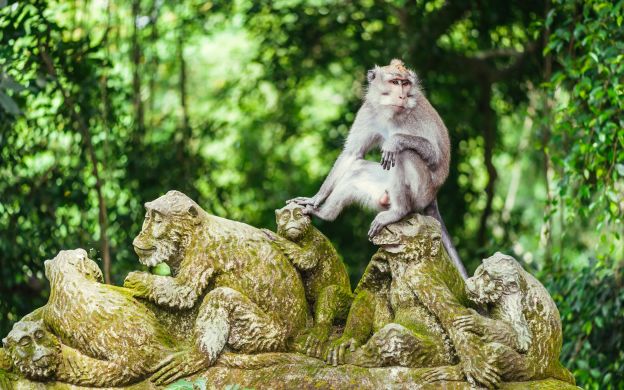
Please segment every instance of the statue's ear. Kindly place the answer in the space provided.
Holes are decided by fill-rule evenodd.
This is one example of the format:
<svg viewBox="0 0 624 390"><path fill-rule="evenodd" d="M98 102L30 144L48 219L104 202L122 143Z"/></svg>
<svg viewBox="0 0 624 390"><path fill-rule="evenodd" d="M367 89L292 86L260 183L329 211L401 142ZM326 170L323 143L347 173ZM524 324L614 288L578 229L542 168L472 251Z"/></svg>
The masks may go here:
<svg viewBox="0 0 624 390"><path fill-rule="evenodd" d="M199 218L199 211L196 206L192 205L188 208L187 212L191 217L194 222L195 225L197 225L201 223L201 222Z"/></svg>

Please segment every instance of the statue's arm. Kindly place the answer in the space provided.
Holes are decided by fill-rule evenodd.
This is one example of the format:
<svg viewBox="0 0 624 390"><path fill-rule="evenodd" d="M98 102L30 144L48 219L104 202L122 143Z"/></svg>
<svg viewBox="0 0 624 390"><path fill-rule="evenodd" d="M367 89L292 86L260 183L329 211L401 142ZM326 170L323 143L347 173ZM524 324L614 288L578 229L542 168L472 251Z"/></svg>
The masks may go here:
<svg viewBox="0 0 624 390"><path fill-rule="evenodd" d="M508 322L490 318L483 316L476 312L471 310L470 315L462 316L455 320L454 326L460 329L470 331L480 336L483 341L487 343L496 342L506 345L521 353L526 352L530 346L531 340L530 333L527 329L522 335Z"/></svg>
<svg viewBox="0 0 624 390"><path fill-rule="evenodd" d="M62 344L61 355L61 362L57 370L56 376L57 380L81 386L105 387L110 387L121 386L135 381L140 378L131 377L129 373L136 372L141 370L129 370L126 365L109 361L99 360L83 354L79 351ZM139 361L138 364L143 364Z"/></svg>
<svg viewBox="0 0 624 390"><path fill-rule="evenodd" d="M192 308L196 303L213 277L214 269L208 265L209 261L199 260L194 264L200 264L204 267L200 269L196 266L184 266L184 261L179 273L175 277L154 275L144 272L131 272L126 278L123 286L134 291L135 296L147 299L159 305L177 309L185 309Z"/></svg>

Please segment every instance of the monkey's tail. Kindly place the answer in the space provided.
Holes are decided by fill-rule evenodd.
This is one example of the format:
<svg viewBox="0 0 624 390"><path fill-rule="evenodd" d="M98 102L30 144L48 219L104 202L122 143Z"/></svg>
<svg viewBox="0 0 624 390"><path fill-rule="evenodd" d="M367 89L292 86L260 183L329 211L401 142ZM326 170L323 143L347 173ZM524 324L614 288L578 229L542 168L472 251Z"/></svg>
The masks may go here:
<svg viewBox="0 0 624 390"><path fill-rule="evenodd" d="M218 359L217 364L230 368L251 369L257 369L274 366L280 364L290 364L324 365L322 361L304 355L293 353L282 353L274 352L254 354L241 354L229 352L225 352Z"/></svg>
<svg viewBox="0 0 624 390"><path fill-rule="evenodd" d="M454 264L458 270L463 279L467 279L468 275L466 270L451 240L450 235L446 227L438 208L437 203L437 199L433 199L435 200L426 208L425 213L439 221L441 225L442 235L442 241L445 248L449 256Z"/></svg>

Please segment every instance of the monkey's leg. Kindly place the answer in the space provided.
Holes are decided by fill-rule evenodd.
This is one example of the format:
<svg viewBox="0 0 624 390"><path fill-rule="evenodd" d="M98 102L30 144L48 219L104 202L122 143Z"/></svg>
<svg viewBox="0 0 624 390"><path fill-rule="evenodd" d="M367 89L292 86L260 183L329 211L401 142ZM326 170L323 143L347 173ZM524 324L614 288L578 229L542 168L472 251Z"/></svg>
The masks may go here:
<svg viewBox="0 0 624 390"><path fill-rule="evenodd" d="M423 367L434 366L450 363L445 361L442 355L442 349L428 335L417 333L397 323L391 323L386 325L377 332L369 339L367 343L346 359L347 363L365 367L403 366L404 367Z"/></svg>
<svg viewBox="0 0 624 390"><path fill-rule="evenodd" d="M218 287L207 294L200 308L194 331L194 345L191 349L177 354L163 365L151 380L158 385L166 384L185 376L191 375L203 368L211 366L217 359L227 343L234 351L245 353L273 352L285 349L287 331L278 321L240 292L228 287Z"/></svg>
<svg viewBox="0 0 624 390"><path fill-rule="evenodd" d="M353 295L349 289L338 285L330 285L323 289L317 298L314 311L315 317L314 325L307 333L306 341L301 351L309 356L320 358L323 351L324 344L328 338L335 319L339 318L346 319L350 307L353 300Z"/></svg>
<svg viewBox="0 0 624 390"><path fill-rule="evenodd" d="M333 191L325 201L322 206L315 210L311 210L309 213L315 215L324 220L334 220L344 208L354 203L360 203L363 207L375 210L379 210L383 208L380 202L389 184L389 175L383 170L379 164L364 160L356 160L352 165L350 171L344 175Z"/></svg>

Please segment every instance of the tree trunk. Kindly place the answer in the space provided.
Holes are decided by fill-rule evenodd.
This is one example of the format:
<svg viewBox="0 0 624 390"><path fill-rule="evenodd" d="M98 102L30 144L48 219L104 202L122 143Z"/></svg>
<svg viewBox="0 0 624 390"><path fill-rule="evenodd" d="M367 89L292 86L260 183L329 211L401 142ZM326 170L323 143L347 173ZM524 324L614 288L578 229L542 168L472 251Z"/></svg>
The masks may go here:
<svg viewBox="0 0 624 390"><path fill-rule="evenodd" d="M141 77L140 73L141 53L141 48L139 42L137 20L140 14L140 0L133 0L132 5L132 17L133 27L132 42L131 57L133 68L133 78L132 82L133 88L133 101L137 130L140 135L144 134L145 129L144 120L144 109L141 94Z"/></svg>
<svg viewBox="0 0 624 390"><path fill-rule="evenodd" d="M485 190L486 196L486 204L480 218L480 224L477 238L479 246L484 247L487 237L487 223L492 210L492 204L495 193L495 185L497 178L497 172L492 160L493 158L493 150L495 145L496 127L496 116L494 111L491 106L491 94L492 84L488 81L482 84L480 98L478 106L482 117L482 122L484 145L484 161L488 175L488 179Z"/></svg>

